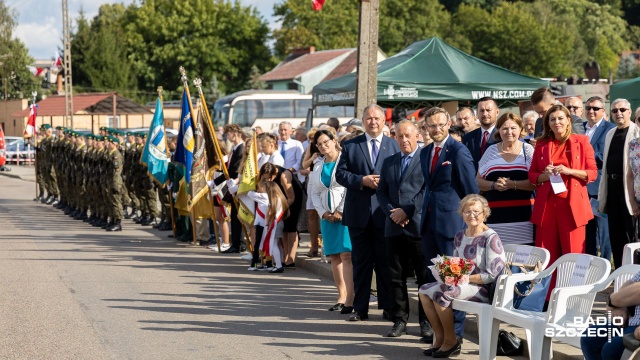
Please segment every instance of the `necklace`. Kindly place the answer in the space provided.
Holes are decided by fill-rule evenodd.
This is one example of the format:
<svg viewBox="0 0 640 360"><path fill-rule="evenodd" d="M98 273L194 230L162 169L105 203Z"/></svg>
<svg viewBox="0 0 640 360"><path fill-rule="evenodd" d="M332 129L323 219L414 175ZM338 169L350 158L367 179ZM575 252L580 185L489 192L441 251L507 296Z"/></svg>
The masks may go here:
<svg viewBox="0 0 640 360"><path fill-rule="evenodd" d="M513 149L509 151L505 150L504 142L503 144L502 142L502 151L505 153L513 154L517 152L518 148L518 144L516 142L514 149Z"/></svg>

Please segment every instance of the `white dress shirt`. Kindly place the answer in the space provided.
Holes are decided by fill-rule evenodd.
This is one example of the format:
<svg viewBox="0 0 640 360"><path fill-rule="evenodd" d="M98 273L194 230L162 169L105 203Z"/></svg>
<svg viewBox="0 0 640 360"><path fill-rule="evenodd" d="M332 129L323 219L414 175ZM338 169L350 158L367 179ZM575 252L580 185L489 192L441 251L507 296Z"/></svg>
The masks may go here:
<svg viewBox="0 0 640 360"><path fill-rule="evenodd" d="M585 124L585 129L586 127L585 133L588 137L591 142L591 140L592 138L597 129L601 124L603 120L604 119L602 119L592 126L590 126L588 120Z"/></svg>
<svg viewBox="0 0 640 360"><path fill-rule="evenodd" d="M299 170L304 151L303 148L302 143L294 139L290 138L285 142L278 140L278 154L282 157L280 153L284 145L284 150L285 154L284 159L284 163L283 167L287 169L293 169L297 172Z"/></svg>
<svg viewBox="0 0 640 360"><path fill-rule="evenodd" d="M272 164L284 167L284 160L281 155L278 151L275 151L272 155L262 154L259 158L258 162L258 166L259 170L265 163L272 163Z"/></svg>
<svg viewBox="0 0 640 360"><path fill-rule="evenodd" d="M375 162L373 161L371 140L374 139L372 136L365 132L365 136L367 141L367 146L372 164L375 166ZM382 139L384 135L381 133L380 135L375 138L377 147L378 147L378 156L379 154L381 149L381 145Z"/></svg>
<svg viewBox="0 0 640 360"><path fill-rule="evenodd" d="M431 152L430 157L429 165L430 167L432 162L435 154L435 150L437 147L442 148L444 144L445 144L449 137L449 135L447 135L443 141L439 142L434 142L434 146ZM439 156L441 156L440 154Z"/></svg>

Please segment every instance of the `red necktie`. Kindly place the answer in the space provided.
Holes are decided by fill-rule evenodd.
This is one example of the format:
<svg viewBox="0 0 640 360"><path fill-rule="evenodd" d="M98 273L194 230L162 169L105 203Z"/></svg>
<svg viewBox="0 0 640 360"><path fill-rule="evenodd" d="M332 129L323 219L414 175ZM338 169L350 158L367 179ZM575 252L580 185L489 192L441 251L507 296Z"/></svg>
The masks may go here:
<svg viewBox="0 0 640 360"><path fill-rule="evenodd" d="M432 157L431 169L430 173L433 174L435 168L439 158L439 154L441 150L441 148L439 147L435 147L435 150L433 158Z"/></svg>
<svg viewBox="0 0 640 360"><path fill-rule="evenodd" d="M489 133L488 131L484 131L482 140L480 150L480 154L481 156L484 154L486 147L488 139Z"/></svg>

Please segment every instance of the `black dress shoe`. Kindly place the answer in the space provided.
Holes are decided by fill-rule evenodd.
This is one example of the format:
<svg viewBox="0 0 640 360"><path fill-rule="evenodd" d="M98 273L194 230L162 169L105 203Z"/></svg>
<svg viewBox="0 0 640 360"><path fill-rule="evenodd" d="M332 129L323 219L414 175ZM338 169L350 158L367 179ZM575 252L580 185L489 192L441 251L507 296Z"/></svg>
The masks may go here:
<svg viewBox="0 0 640 360"><path fill-rule="evenodd" d="M433 334L434 334L431 326L429 322L425 321L421 321L423 322L420 322L420 334L421 338L420 340L426 343L432 343L433 341Z"/></svg>
<svg viewBox="0 0 640 360"><path fill-rule="evenodd" d="M433 358L448 358L453 355L455 354L459 354L461 350L461 346L459 342L457 342L453 347L448 350L444 351L440 350L434 352L432 355Z"/></svg>
<svg viewBox="0 0 640 360"><path fill-rule="evenodd" d="M351 315L348 320L349 321L363 321L368 319L368 313L361 312L357 312L356 310L355 314Z"/></svg>
<svg viewBox="0 0 640 360"><path fill-rule="evenodd" d="M398 320L396 321L395 321L394 325L391 330L387 333L387 337L399 337L403 334L407 334L406 324L404 321Z"/></svg>
<svg viewBox="0 0 640 360"><path fill-rule="evenodd" d="M230 248L226 250L221 252L222 253L228 254L231 253L239 253L239 250L236 248L232 246L231 248L230 246ZM280 269L282 269L281 267Z"/></svg>
<svg viewBox="0 0 640 360"><path fill-rule="evenodd" d="M283 264L283 267L286 268L290 269L294 269L296 268L295 261L294 263L288 264Z"/></svg>
<svg viewBox="0 0 640 360"><path fill-rule="evenodd" d="M428 357L434 356L432 355L440 349L438 348L431 347L431 348L424 350L423 353L426 356L430 356Z"/></svg>
<svg viewBox="0 0 640 360"><path fill-rule="evenodd" d="M354 309L353 306L344 306L340 311L341 314L349 314L353 313Z"/></svg>
<svg viewBox="0 0 640 360"><path fill-rule="evenodd" d="M122 229L120 221L117 221L111 226L106 229L106 231L112 232L115 231L122 231Z"/></svg>
<svg viewBox="0 0 640 360"><path fill-rule="evenodd" d="M328 309L330 311L340 311L345 307L344 304L345 303L338 303Z"/></svg>

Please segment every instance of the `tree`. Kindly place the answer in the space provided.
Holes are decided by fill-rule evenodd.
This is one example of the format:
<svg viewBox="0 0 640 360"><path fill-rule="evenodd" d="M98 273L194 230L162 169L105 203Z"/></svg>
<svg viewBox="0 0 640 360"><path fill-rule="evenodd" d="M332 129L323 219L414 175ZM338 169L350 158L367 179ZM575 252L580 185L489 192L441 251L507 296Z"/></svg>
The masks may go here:
<svg viewBox="0 0 640 360"><path fill-rule="evenodd" d="M249 89L261 90L267 88L267 83L261 80L260 79L261 73L259 69L258 69L256 65L252 66L249 80L244 88Z"/></svg>
<svg viewBox="0 0 640 360"><path fill-rule="evenodd" d="M13 98L31 98L30 92L40 88L42 80L34 77L27 67L34 61L28 54L28 51L25 46L20 40L13 38L13 31L16 26L15 18L16 14L5 4L4 0L0 0L0 76L2 88L0 90L0 98L7 100Z"/></svg>
<svg viewBox="0 0 640 360"><path fill-rule="evenodd" d="M619 63L616 74L618 79L629 79L634 78L640 76L640 68L637 66L635 58L631 55L626 55L628 56L622 58Z"/></svg>
<svg viewBox="0 0 640 360"><path fill-rule="evenodd" d="M277 57L281 59L288 55L292 49L313 46L318 50L345 48L353 48L357 46L358 40L358 23L359 9L357 1L327 1L321 11L313 11L311 4L308 0L286 0L282 3L274 5L274 14L282 24L280 29L274 30L273 35L275 42L274 48Z"/></svg>
<svg viewBox="0 0 640 360"><path fill-rule="evenodd" d="M266 44L269 31L266 21L259 16L255 8L242 6L237 1L233 3L223 0L204 1L190 0L177 2L146 0L139 7L132 5L130 9L131 17L127 26L128 33L127 46L130 52L128 57L133 63L139 88L150 90L161 84L167 89L176 89L182 86L177 68L184 66L190 79L198 76L205 81L215 76L221 80L220 88L223 92L242 90L249 79L251 67L255 64L262 72L272 66L270 53Z"/></svg>
<svg viewBox="0 0 640 360"><path fill-rule="evenodd" d="M451 21L453 27L445 39L458 46L472 55L510 70L537 77L548 77L574 73L578 68L578 63L573 54L582 51L577 29L564 18L547 13L547 21L540 21L541 12L545 7L533 4L503 2L492 10L488 11L477 6L461 5ZM567 51L567 44L573 44L571 51ZM513 31L515 25L518 29L527 31Z"/></svg>

